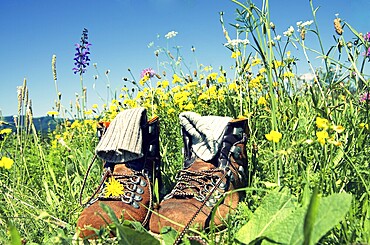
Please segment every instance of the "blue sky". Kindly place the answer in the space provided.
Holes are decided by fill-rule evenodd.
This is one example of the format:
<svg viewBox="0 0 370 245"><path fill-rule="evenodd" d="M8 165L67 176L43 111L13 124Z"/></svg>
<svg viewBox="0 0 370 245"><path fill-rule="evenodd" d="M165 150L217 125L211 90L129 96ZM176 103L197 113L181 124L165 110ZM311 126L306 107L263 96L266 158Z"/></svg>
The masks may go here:
<svg viewBox="0 0 370 245"><path fill-rule="evenodd" d="M62 103L66 108L80 90L79 76L72 73L75 43L79 42L83 28L89 29L89 40L92 44L91 49L91 64L96 62L101 77L95 82L93 76L97 73L91 65L84 76L84 84L87 88L89 105L94 103L103 104L97 97L93 87L104 95L106 91L104 73L108 68L111 86L113 90L121 88L125 82L121 78L130 77L127 68L131 69L135 77L139 80L141 70L148 67L156 68L156 61L153 48L148 48L149 42L154 42L154 46L181 46L184 58L192 70L196 69L195 59L190 50L193 45L196 49L195 55L199 63L212 66L216 69L221 65L228 67L234 62L230 57L230 53L223 45L225 41L219 20L219 12L223 10L225 23L229 30L231 37L235 36L229 23L235 23L235 10L238 6L230 0L105 0L78 1L70 0L59 1L41 0L0 0L0 109L3 116L17 114L17 86L22 85L24 77L27 80L35 116L42 116L52 109L56 96L51 67L51 58L54 53L57 57L58 86L62 94ZM317 14L319 25L326 50L333 44L333 20L338 12L339 17L349 22L359 31L365 33L370 30L369 13L370 1L366 0L313 0L314 6L321 6ZM311 20L312 16L308 0L270 0L271 19L277 27L277 32L281 34L291 25L295 27L297 21ZM175 38L168 40L163 37L170 31L179 32ZM254 0L256 6L261 6L262 0ZM303 67L301 72L309 72Z"/></svg>

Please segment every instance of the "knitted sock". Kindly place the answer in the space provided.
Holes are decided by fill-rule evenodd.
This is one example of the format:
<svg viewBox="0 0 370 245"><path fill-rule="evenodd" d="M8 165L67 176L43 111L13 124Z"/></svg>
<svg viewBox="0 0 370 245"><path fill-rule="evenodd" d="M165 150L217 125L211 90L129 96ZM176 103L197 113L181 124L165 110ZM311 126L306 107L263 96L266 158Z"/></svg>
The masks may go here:
<svg viewBox="0 0 370 245"><path fill-rule="evenodd" d="M196 113L192 112L184 112L179 114L180 122L181 126L188 132L191 137L192 143L191 148L197 157L205 161L211 160L218 152L220 148L223 134L227 125L232 119L231 117L209 116L202 116Z"/></svg>
<svg viewBox="0 0 370 245"><path fill-rule="evenodd" d="M107 130L101 139L95 150L96 154L105 161L114 163L118 163L130 161L143 157L142 146L142 126L147 123L146 110L145 108L134 108L125 110L119 113L110 124Z"/></svg>

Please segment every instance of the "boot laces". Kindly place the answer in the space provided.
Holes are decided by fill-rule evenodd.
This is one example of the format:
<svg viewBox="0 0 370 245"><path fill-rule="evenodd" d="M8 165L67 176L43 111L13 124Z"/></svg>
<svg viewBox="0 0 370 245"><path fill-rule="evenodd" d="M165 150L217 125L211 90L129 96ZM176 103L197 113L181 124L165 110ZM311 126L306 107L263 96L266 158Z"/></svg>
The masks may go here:
<svg viewBox="0 0 370 245"><path fill-rule="evenodd" d="M180 170L179 174L176 177L177 183L171 193L171 196L183 198L190 198L194 197L199 201L204 201L206 197L207 193L209 193L215 185L220 178L216 173L223 173L223 170L219 169L212 169L210 170L193 171L191 170Z"/></svg>

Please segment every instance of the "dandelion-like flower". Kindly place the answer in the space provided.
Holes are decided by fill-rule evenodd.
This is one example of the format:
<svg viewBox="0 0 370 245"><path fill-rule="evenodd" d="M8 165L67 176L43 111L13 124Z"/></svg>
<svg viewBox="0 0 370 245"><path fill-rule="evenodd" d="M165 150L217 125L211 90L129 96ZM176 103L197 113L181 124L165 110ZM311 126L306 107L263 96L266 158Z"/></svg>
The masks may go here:
<svg viewBox="0 0 370 245"><path fill-rule="evenodd" d="M329 138L328 132L325 130L320 131L316 132L317 139L320 144L323 145L325 144L325 140Z"/></svg>
<svg viewBox="0 0 370 245"><path fill-rule="evenodd" d="M87 41L88 37L88 29L84 28L80 44L78 43L75 44L76 48L76 51L74 61L75 61L73 70L75 74L79 73L81 75L84 73L89 65L90 58L89 57L90 54L89 49L90 51L89 47L92 44Z"/></svg>
<svg viewBox="0 0 370 245"><path fill-rule="evenodd" d="M155 75L155 71L151 68L147 68L141 71L141 78L146 77L144 76L149 76L147 77L151 78Z"/></svg>
<svg viewBox="0 0 370 245"><path fill-rule="evenodd" d="M106 198L111 197L118 197L123 194L124 194L124 189L121 183L118 181L113 177L111 177L106 185L105 192L105 196Z"/></svg>
<svg viewBox="0 0 370 245"><path fill-rule="evenodd" d="M272 141L276 143L278 143L282 137L282 134L280 132L273 130L271 130L269 134L265 134L266 139L270 141Z"/></svg>
<svg viewBox="0 0 370 245"><path fill-rule="evenodd" d="M47 115L54 117L52 116L55 116L59 115L59 112L57 111L49 111L48 110Z"/></svg>
<svg viewBox="0 0 370 245"><path fill-rule="evenodd" d="M262 96L258 99L257 104L260 105L266 106L267 105L267 101L265 97L263 96Z"/></svg>
<svg viewBox="0 0 370 245"><path fill-rule="evenodd" d="M156 75L155 71L151 68L148 68L144 69L141 73L141 78L139 82L142 86L151 78Z"/></svg>
<svg viewBox="0 0 370 245"><path fill-rule="evenodd" d="M0 167L4 168L9 170L12 166L14 162L11 158L6 157L2 157L0 160Z"/></svg>
<svg viewBox="0 0 370 245"><path fill-rule="evenodd" d="M329 125L329 121L327 119L319 117L317 117L316 120L316 126L321 129L325 129L324 130L328 129Z"/></svg>

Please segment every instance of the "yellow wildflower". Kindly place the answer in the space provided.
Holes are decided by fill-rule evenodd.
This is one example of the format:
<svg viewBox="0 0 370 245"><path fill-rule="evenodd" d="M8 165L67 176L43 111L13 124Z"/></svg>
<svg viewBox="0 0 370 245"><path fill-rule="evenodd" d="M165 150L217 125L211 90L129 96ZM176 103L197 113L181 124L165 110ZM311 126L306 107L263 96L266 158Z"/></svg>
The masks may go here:
<svg viewBox="0 0 370 245"><path fill-rule="evenodd" d="M123 105L124 104L130 107L131 108L136 108L137 106L137 102L134 100L130 99L126 99L123 101Z"/></svg>
<svg viewBox="0 0 370 245"><path fill-rule="evenodd" d="M225 99L224 94L225 94L225 90L222 88L218 89L218 91L217 98L221 101L223 101Z"/></svg>
<svg viewBox="0 0 370 245"><path fill-rule="evenodd" d="M217 78L217 82L220 83L225 83L226 82L226 78L223 76L221 76Z"/></svg>
<svg viewBox="0 0 370 245"><path fill-rule="evenodd" d="M93 109L97 109L98 107L98 105L97 104L93 104L92 107Z"/></svg>
<svg viewBox="0 0 370 245"><path fill-rule="evenodd" d="M168 109L167 113L170 114L174 113L176 110L173 108L169 108L171 109Z"/></svg>
<svg viewBox="0 0 370 245"><path fill-rule="evenodd" d="M229 90L234 90L236 93L238 90L237 85L234 81L233 83L230 83L228 87Z"/></svg>
<svg viewBox="0 0 370 245"><path fill-rule="evenodd" d="M283 77L285 78L289 78L287 79L291 78L294 78L295 75L291 72L289 71L285 72L284 71Z"/></svg>
<svg viewBox="0 0 370 245"><path fill-rule="evenodd" d="M149 75L144 75L140 80L139 82L142 87L149 79L150 78Z"/></svg>
<svg viewBox="0 0 370 245"><path fill-rule="evenodd" d="M369 125L364 123L360 123L359 126L361 128L366 128L368 130L369 129Z"/></svg>
<svg viewBox="0 0 370 245"><path fill-rule="evenodd" d="M162 80L162 88L164 89L168 87L169 85L169 81L168 80L164 80L163 82Z"/></svg>
<svg viewBox="0 0 370 245"><path fill-rule="evenodd" d="M0 135L5 134L9 134L13 131L12 130L11 128L7 128L0 130Z"/></svg>
<svg viewBox="0 0 370 245"><path fill-rule="evenodd" d="M267 71L265 67L261 67L263 68L260 68L258 72L260 73L258 74L262 74L266 72Z"/></svg>
<svg viewBox="0 0 370 245"><path fill-rule="evenodd" d="M83 121L84 125L86 125L95 126L96 122L95 120L90 119L86 119Z"/></svg>
<svg viewBox="0 0 370 245"><path fill-rule="evenodd" d="M194 105L191 101L185 106L184 107L183 109L189 111L193 110L195 106Z"/></svg>
<svg viewBox="0 0 370 245"><path fill-rule="evenodd" d="M324 131L320 131L316 132L317 139L320 144L323 145L325 144L325 139L328 139L329 137L329 136L326 130L322 130Z"/></svg>
<svg viewBox="0 0 370 245"><path fill-rule="evenodd" d="M235 51L237 52L233 52L232 51L231 58L235 59L241 55L241 52L239 51Z"/></svg>
<svg viewBox="0 0 370 245"><path fill-rule="evenodd" d="M278 143L282 137L282 134L277 131L273 130L271 130L269 134L265 134L265 136L267 140L272 141L276 143Z"/></svg>
<svg viewBox="0 0 370 245"><path fill-rule="evenodd" d="M328 122L329 124L328 120L323 118L317 117L316 119L316 123L317 127L325 130L328 129L329 125Z"/></svg>
<svg viewBox="0 0 370 245"><path fill-rule="evenodd" d="M59 112L55 111L49 111L48 110L47 115L51 116L55 116L59 115Z"/></svg>
<svg viewBox="0 0 370 245"><path fill-rule="evenodd" d="M142 91L138 91L137 94L136 99L140 99L144 97L144 92Z"/></svg>
<svg viewBox="0 0 370 245"><path fill-rule="evenodd" d="M213 70L213 67L211 66L205 66L204 69L204 71L208 72Z"/></svg>
<svg viewBox="0 0 370 245"><path fill-rule="evenodd" d="M261 76L258 76L250 80L249 85L248 83L249 88L253 89L254 88L261 88L261 86L262 86L260 82L261 78Z"/></svg>
<svg viewBox="0 0 370 245"><path fill-rule="evenodd" d="M105 197L107 198L111 196L114 197L118 197L123 194L124 194L124 189L121 183L114 178L115 177L110 177L110 178L107 184L106 183L105 193Z"/></svg>
<svg viewBox="0 0 370 245"><path fill-rule="evenodd" d="M6 157L2 157L0 160L0 167L2 167L9 170L12 166L14 162L11 158Z"/></svg>
<svg viewBox="0 0 370 245"><path fill-rule="evenodd" d="M261 63L261 60L258 58L254 58L252 61L252 66L255 66Z"/></svg>
<svg viewBox="0 0 370 245"><path fill-rule="evenodd" d="M173 81L172 82L173 84L180 83L181 82L181 78L176 74L174 74L173 77Z"/></svg>
<svg viewBox="0 0 370 245"><path fill-rule="evenodd" d="M109 106L109 111L112 112L116 112L118 109L117 105L116 105L113 104Z"/></svg>
<svg viewBox="0 0 370 245"><path fill-rule="evenodd" d="M218 74L214 72L212 73L210 73L207 77L208 80L216 80Z"/></svg>
<svg viewBox="0 0 370 245"><path fill-rule="evenodd" d="M281 67L283 63L281 62L283 61L274 60L274 67L276 68Z"/></svg>
<svg viewBox="0 0 370 245"><path fill-rule="evenodd" d="M198 97L198 101L205 100L206 100L210 99L209 95L207 94L209 93L201 93Z"/></svg>
<svg viewBox="0 0 370 245"><path fill-rule="evenodd" d="M84 113L86 115L91 115L93 113L92 110L85 110Z"/></svg>
<svg viewBox="0 0 370 245"><path fill-rule="evenodd" d="M261 96L258 100L257 104L260 105L262 105L266 106L267 105L267 101L264 96Z"/></svg>
<svg viewBox="0 0 370 245"><path fill-rule="evenodd" d="M81 127L81 125L79 121L80 120L75 120L71 125L71 127L72 129Z"/></svg>

